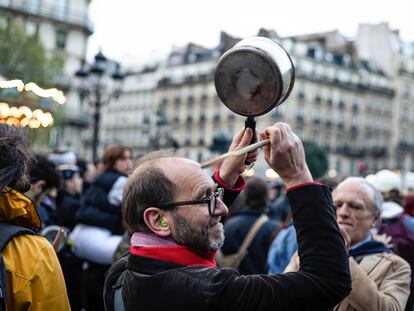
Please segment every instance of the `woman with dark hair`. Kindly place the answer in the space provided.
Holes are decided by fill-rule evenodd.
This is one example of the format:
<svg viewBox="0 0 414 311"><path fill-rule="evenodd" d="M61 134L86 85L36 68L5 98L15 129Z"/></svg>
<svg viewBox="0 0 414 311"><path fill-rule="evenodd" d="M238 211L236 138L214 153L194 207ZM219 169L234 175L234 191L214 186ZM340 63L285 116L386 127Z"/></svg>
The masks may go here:
<svg viewBox="0 0 414 311"><path fill-rule="evenodd" d="M32 230L38 230L42 225L34 203L29 197L22 193L30 189L28 170L31 158L27 146L27 142L22 130L0 124L0 243L7 242L4 247L0 247L0 271L0 309L15 310L70 310L63 274L54 250L51 244L44 238L35 234Z"/></svg>
<svg viewBox="0 0 414 311"><path fill-rule="evenodd" d="M83 295L83 300L84 307L88 310L103 310L102 290L103 291L104 276L112 261L113 256L117 247L122 239L122 235L123 231L121 205L123 190L127 177L131 172L133 168L133 161L132 150L128 147L117 145L110 145L105 151L101 163L102 171L90 185L81 201L81 205L77 213L76 218L79 223L74 229L70 235L70 240L72 244L72 250L77 256L84 259L85 261L82 267L81 280L81 291Z"/></svg>
<svg viewBox="0 0 414 311"><path fill-rule="evenodd" d="M102 160L102 164L103 172L94 180L85 194L81 204L81 208L77 215L78 221L83 224L100 227L107 229L113 234L122 234L123 230L122 223L121 204L123 188L127 180L127 176L131 171L133 167L133 163L132 150L128 147L117 145L110 145L105 151Z"/></svg>

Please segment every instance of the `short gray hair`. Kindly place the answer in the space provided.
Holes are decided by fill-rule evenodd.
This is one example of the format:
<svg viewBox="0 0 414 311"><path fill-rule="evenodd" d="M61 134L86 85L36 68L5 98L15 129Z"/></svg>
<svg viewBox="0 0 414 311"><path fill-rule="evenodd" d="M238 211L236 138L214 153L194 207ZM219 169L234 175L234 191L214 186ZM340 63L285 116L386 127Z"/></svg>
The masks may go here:
<svg viewBox="0 0 414 311"><path fill-rule="evenodd" d="M348 177L342 182L350 181L354 181L359 182L363 184L372 190L371 197L373 201L373 205L372 210L373 214L377 214L381 215L382 210L383 198L381 192L363 178L361 177L357 177L351 176L353 177Z"/></svg>

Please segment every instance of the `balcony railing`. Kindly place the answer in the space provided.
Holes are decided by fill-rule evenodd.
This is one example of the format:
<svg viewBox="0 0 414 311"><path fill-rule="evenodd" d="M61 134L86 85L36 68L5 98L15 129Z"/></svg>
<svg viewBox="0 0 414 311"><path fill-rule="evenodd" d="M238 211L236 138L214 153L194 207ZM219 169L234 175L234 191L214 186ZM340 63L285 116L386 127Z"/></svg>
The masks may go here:
<svg viewBox="0 0 414 311"><path fill-rule="evenodd" d="M85 10L86 12L82 12L71 9L67 7L61 6L51 3L46 3L43 1L23 1L19 2L10 0L0 0L0 8L31 15L44 17L49 19L82 27L87 29L91 34L93 31L93 25L88 16L86 8Z"/></svg>

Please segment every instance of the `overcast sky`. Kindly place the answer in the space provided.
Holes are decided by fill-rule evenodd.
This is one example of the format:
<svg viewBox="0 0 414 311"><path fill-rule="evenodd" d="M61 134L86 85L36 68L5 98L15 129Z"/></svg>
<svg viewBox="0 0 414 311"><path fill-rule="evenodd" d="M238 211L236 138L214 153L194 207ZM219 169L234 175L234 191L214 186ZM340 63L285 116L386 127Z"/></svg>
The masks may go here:
<svg viewBox="0 0 414 311"><path fill-rule="evenodd" d="M388 22L392 28L399 29L403 39L414 42L414 0L394 0L390 1L358 0L336 1L330 0L289 0L285 1L267 0L209 0L205 1L189 0L93 0L90 6L90 14L95 30L89 41L88 54L90 60L100 47L104 54L125 64L136 64L143 63L154 57L159 58L169 52L172 46L182 46L191 41L211 48L218 44L220 31L223 30L232 35L244 38L256 35L260 27L272 29L282 36L286 36L338 29L345 35L351 37L355 35L359 23L371 23Z"/></svg>

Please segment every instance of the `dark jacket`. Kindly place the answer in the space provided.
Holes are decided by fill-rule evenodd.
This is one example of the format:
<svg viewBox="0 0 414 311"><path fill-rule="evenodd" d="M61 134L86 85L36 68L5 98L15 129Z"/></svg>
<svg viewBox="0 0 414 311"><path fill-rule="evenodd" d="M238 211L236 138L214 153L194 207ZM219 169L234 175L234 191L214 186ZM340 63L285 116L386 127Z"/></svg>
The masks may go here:
<svg viewBox="0 0 414 311"><path fill-rule="evenodd" d="M108 194L116 180L123 175L115 171L107 171L98 176L93 183L92 183L81 201L81 206L76 215L77 221L84 224L94 226L105 228L109 230L114 234L123 234L121 205L115 206L108 201Z"/></svg>
<svg viewBox="0 0 414 311"><path fill-rule="evenodd" d="M77 224L76 218L76 214L79 208L80 204L80 195L73 195L65 191L59 193L57 201L57 208L54 217L55 223L60 226L64 226L72 230Z"/></svg>
<svg viewBox="0 0 414 311"><path fill-rule="evenodd" d="M290 310L328 310L337 304L348 295L351 289L351 281L346 250L336 222L330 192L327 187L318 185L308 185L289 191L288 196L293 212L293 221L298 233L298 241L301 264L299 272L275 275L258 275L240 276L236 270L193 266L183 266L167 262L134 255L129 256L123 287L123 297L126 310L164 310L168 308L175 310Z"/></svg>
<svg viewBox="0 0 414 311"><path fill-rule="evenodd" d="M271 239L275 229L279 227L280 223L274 220L269 220L264 224L257 233L250 246L247 254L242 261L238 269L242 275L253 274L267 273L266 265L268 249L271 243ZM263 212L251 210L246 210L241 212L237 215L227 220L224 225L225 237L224 245L221 249L224 255L227 255L237 253L240 247L247 235L250 229Z"/></svg>
<svg viewBox="0 0 414 311"><path fill-rule="evenodd" d="M289 215L290 211L290 208L288 200L285 193L281 193L275 200L268 203L268 214L267 214L270 218L275 220L277 221L284 222Z"/></svg>
<svg viewBox="0 0 414 311"><path fill-rule="evenodd" d="M42 228L48 226L53 225L55 224L55 220L56 206L53 200L47 196L45 196L42 202L40 202L37 206L37 211L40 218L42 222Z"/></svg>

